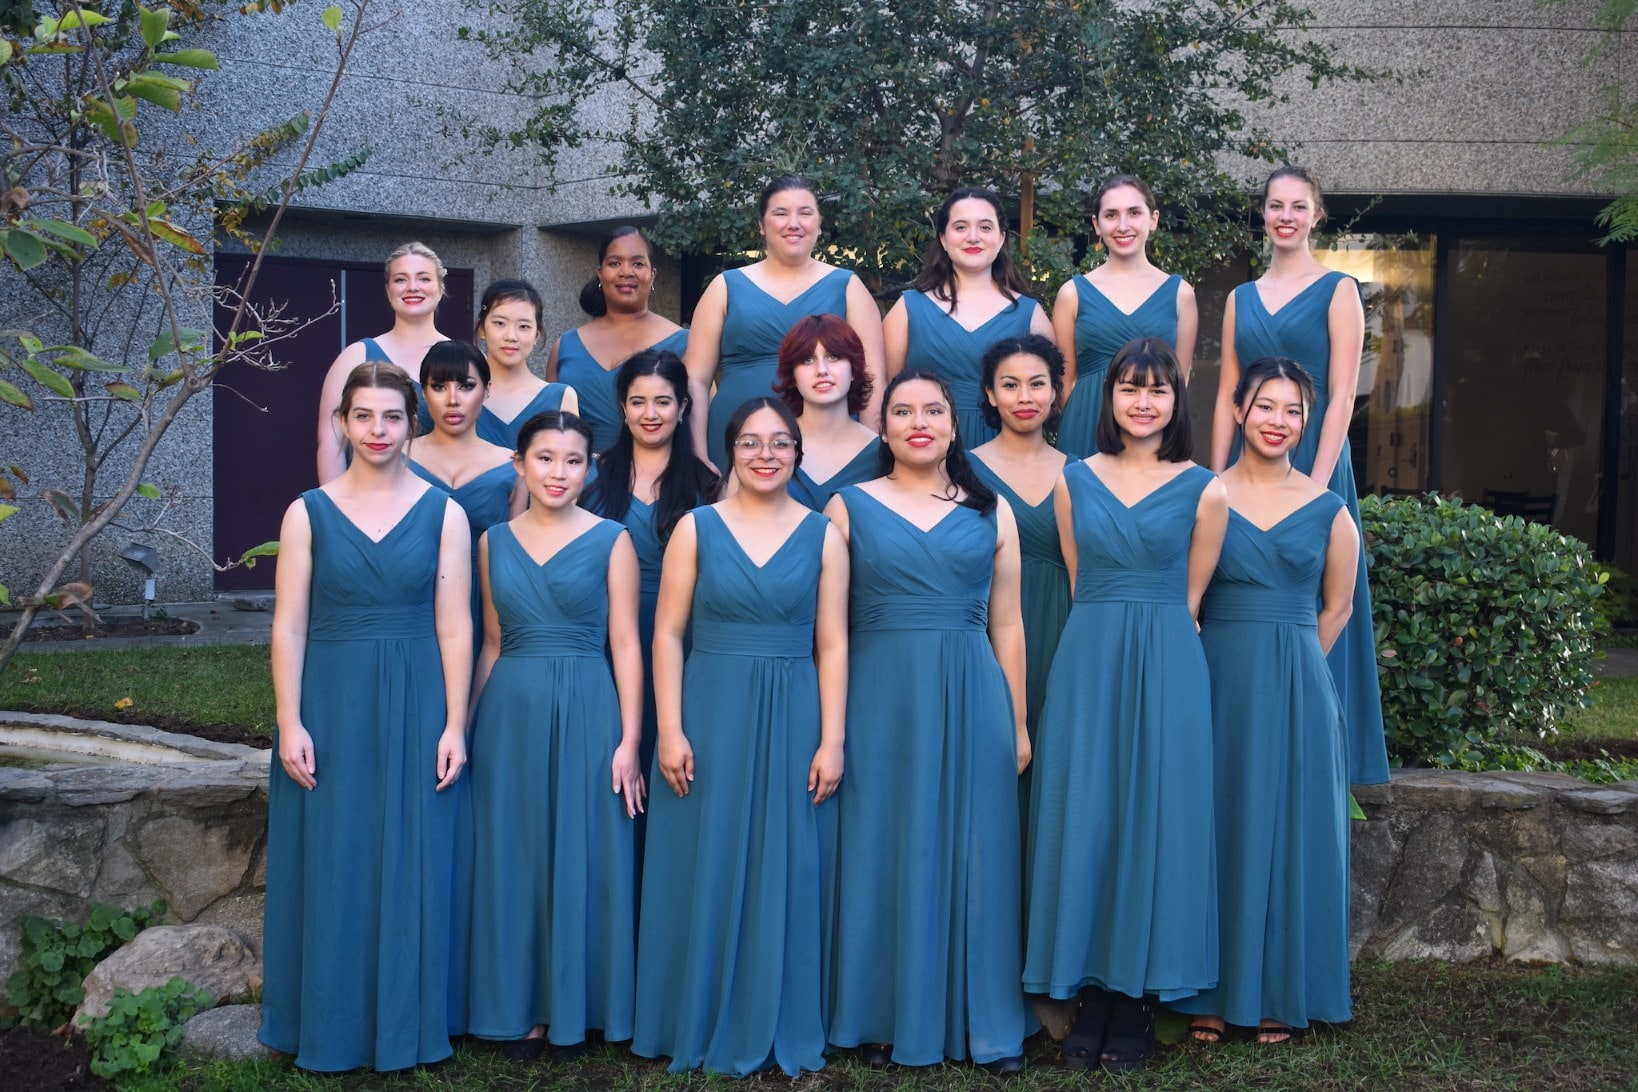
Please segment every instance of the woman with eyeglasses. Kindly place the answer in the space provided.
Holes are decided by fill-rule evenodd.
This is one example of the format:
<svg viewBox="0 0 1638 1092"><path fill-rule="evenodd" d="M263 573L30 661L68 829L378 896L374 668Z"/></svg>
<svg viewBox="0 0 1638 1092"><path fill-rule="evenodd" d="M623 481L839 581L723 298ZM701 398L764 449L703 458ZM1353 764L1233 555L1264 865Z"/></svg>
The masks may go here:
<svg viewBox="0 0 1638 1092"><path fill-rule="evenodd" d="M792 498L787 489L802 452L795 416L778 398L749 399L730 417L722 437L738 487L726 499L683 516L667 548L655 628L654 669L659 735L651 810L640 922L635 1054L669 1058L672 1072L702 1069L739 1076L775 1067L792 1076L823 1067L825 1043L821 868L834 836L835 792L842 776L844 717L847 690L848 556L844 541L829 521ZM684 634L692 624L692 649L684 657Z"/></svg>

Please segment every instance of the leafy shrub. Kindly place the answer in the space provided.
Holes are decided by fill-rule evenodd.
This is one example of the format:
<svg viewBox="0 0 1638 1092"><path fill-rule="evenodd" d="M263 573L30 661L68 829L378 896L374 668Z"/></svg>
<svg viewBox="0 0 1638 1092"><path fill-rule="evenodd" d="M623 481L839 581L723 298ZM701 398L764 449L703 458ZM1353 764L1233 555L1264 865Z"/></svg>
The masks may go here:
<svg viewBox="0 0 1638 1092"><path fill-rule="evenodd" d="M93 1052L92 1071L106 1080L125 1073L144 1074L168 1051L180 1043L187 1019L213 1006L209 993L194 987L179 976L173 976L166 985L149 987L135 994L123 988L114 990L107 1015L89 1019L84 1035Z"/></svg>
<svg viewBox="0 0 1638 1092"><path fill-rule="evenodd" d="M85 925L30 916L21 920L22 940L17 969L6 984L21 1023L54 1028L66 1022L84 997L82 981L101 959L155 921L167 908L162 900L149 907L126 910L95 903Z"/></svg>
<svg viewBox="0 0 1638 1092"><path fill-rule="evenodd" d="M1499 734L1549 736L1567 712L1581 706L1593 680L1591 665L1602 620L1594 608L1608 578L1585 544L1552 528L1431 494L1425 498L1364 498L1360 510L1369 556L1378 661L1390 749L1400 760L1455 767L1479 760Z"/></svg>

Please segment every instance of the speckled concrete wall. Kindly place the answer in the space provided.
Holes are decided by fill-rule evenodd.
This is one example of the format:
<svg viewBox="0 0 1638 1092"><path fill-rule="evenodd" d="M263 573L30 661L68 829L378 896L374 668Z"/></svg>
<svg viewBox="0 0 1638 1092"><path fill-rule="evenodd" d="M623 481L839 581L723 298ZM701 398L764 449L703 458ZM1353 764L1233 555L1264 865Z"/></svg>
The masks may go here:
<svg viewBox="0 0 1638 1092"><path fill-rule="evenodd" d="M367 143L374 151L364 170L303 196L277 251L282 256L375 262L406 237L426 240L453 266L472 267L478 288L497 276L522 276L536 283L547 301L539 367L552 338L585 320L575 300L595 261L595 226L642 210L610 196L610 152L603 148L578 149L565 163L566 183L547 189L526 150L481 151L456 135L464 118L506 127L529 103L506 92L507 66L455 37L453 26L481 15L451 16L449 8L394 8L359 47L318 151L319 162L342 158ZM1576 195L1586 187L1568 180L1569 153L1543 144L1589 115L1604 84L1638 87L1633 68L1638 38L1630 33L1591 65L1582 61L1600 37L1592 22L1597 0L1544 8L1535 0L1395 2L1391 0L1313 0L1318 34L1342 47L1346 60L1395 70L1404 78L1313 89L1293 79L1290 102L1257 114L1335 193ZM232 20L213 42L223 67L203 80L211 146L319 104L333 68L336 44L318 24L318 8L294 5L281 15ZM0 529L0 581L17 590L38 580L62 534L37 500L39 488L78 480L45 415L33 418L0 408L0 461L20 461L34 469L21 514ZM186 498L173 523L209 549L211 528L210 402L207 395L173 429L148 478ZM166 569L160 596L174 600L208 596L213 583L210 568L175 545L162 544ZM139 584L117 561L98 560L99 593L110 602L134 599ZM657 291L655 309L677 316L677 268L666 262ZM594 106L601 120L616 124L630 104L613 90ZM0 271L0 327L19 324L6 302L16 298ZM124 538L105 536L98 555L110 559Z"/></svg>

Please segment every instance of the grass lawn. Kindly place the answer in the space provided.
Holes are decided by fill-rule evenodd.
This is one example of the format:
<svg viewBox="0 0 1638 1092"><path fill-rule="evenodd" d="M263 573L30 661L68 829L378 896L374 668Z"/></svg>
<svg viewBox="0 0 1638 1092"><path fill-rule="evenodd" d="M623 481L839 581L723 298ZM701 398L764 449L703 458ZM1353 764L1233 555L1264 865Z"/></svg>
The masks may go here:
<svg viewBox="0 0 1638 1092"><path fill-rule="evenodd" d="M0 709L70 715L178 730L204 726L235 725L270 738L274 725L274 702L267 646L157 646L131 649L19 653L0 677Z"/></svg>
<svg viewBox="0 0 1638 1092"><path fill-rule="evenodd" d="M1463 967L1427 962L1356 966L1356 1019L1348 1026L1315 1030L1293 1044L1267 1048L1238 1035L1213 1048L1186 1041L1182 1017L1170 1018L1162 1031L1173 1040L1145 1073L1123 1079L1067 1073L1054 1067L1055 1046L1032 1042L1027 1072L1004 1085L967 1065L876 1071L861 1066L850 1051L835 1056L825 1070L794 1081L766 1073L740 1082L722 1077L672 1076L656 1063L634 1058L622 1047L604 1046L576 1062L509 1063L492 1044L466 1042L449 1062L405 1074L323 1077L298 1073L287 1062L186 1064L123 1086L145 1090L360 1089L680 1089L685 1088L756 1089L1014 1089L1018 1092L1091 1087L1177 1089L1391 1089L1395 1092L1466 1089L1551 1089L1558 1092L1635 1087L1638 1062L1638 970L1536 969L1492 963Z"/></svg>
<svg viewBox="0 0 1638 1092"><path fill-rule="evenodd" d="M1638 739L1638 677L1606 677L1599 680L1592 692L1596 704L1570 715L1561 733L1567 738L1590 740L1618 739L1631 740Z"/></svg>

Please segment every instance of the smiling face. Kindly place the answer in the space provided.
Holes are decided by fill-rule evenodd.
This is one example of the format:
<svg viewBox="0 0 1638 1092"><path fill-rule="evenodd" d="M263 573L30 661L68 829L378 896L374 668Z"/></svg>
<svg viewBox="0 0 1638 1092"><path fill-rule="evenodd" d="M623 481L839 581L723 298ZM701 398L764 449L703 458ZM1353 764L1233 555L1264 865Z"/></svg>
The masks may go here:
<svg viewBox="0 0 1638 1092"><path fill-rule="evenodd" d="M482 334L491 369L524 367L538 340L539 330L535 309L532 303L525 299L512 299L495 303L483 317Z"/></svg>
<svg viewBox="0 0 1638 1092"><path fill-rule="evenodd" d="M949 207L947 223L940 236L940 242L955 269L967 273L981 273L989 270L1005 242L1005 227L1000 213L993 204L984 198L968 197L955 202Z"/></svg>
<svg viewBox="0 0 1638 1092"><path fill-rule="evenodd" d="M993 386L986 388L986 396L999 412L1003 428L1010 433L1034 434L1044 427L1056 396L1047 362L1032 353L1016 353L1002 360L996 367Z"/></svg>
<svg viewBox="0 0 1638 1092"><path fill-rule="evenodd" d="M361 387L354 390L344 414L345 435L352 448L354 458L375 466L385 466L400 458L410 435L411 415L402 392L383 387Z"/></svg>
<svg viewBox="0 0 1638 1092"><path fill-rule="evenodd" d="M576 431L541 428L530 440L526 450L522 454L514 453L513 462L524 481L532 506L554 511L569 508L577 502L584 486L590 461L587 441L584 435Z"/></svg>
<svg viewBox="0 0 1638 1092"><path fill-rule="evenodd" d="M1158 372L1143 377L1130 369L1116 381L1111 391L1111 408L1116 426L1127 440L1158 439L1172 419L1176 404L1176 391Z"/></svg>
<svg viewBox="0 0 1638 1092"><path fill-rule="evenodd" d="M628 389L623 406L625 422L637 446L649 448L669 448L682 412L682 401L677 392L668 381L656 374L636 377Z"/></svg>
<svg viewBox="0 0 1638 1092"><path fill-rule="evenodd" d="M1307 249L1312 232L1321 217L1312 185L1295 176L1281 176L1270 181L1262 207L1266 233L1277 249Z"/></svg>
<svg viewBox="0 0 1638 1092"><path fill-rule="evenodd" d="M406 317L424 316L434 312L443 295L436 261L414 253L401 256L393 261L387 275L386 289L390 305L395 314Z"/></svg>
<svg viewBox="0 0 1638 1092"><path fill-rule="evenodd" d="M754 412L746 418L732 445L733 471L741 488L756 493L772 493L785 489L792 477L796 463L797 441L780 415L772 409L765 407Z"/></svg>
<svg viewBox="0 0 1638 1092"><path fill-rule="evenodd" d="M422 390L436 430L450 436L460 436L471 430L476 424L482 404L488 393L475 367L469 365L467 376L458 382L440 378L431 379Z"/></svg>
<svg viewBox="0 0 1638 1092"><path fill-rule="evenodd" d="M821 343L816 343L812 353L793 369L792 376L804 403L815 406L826 406L846 402L852 385L852 365L848 358L831 351Z"/></svg>
<svg viewBox="0 0 1638 1092"><path fill-rule="evenodd" d="M1241 428L1245 448L1266 458L1277 458L1288 454L1300 439L1305 428L1307 408L1298 384L1291 379L1276 377L1267 380L1250 392L1245 405L1235 407L1236 419Z"/></svg>
<svg viewBox="0 0 1638 1092"><path fill-rule="evenodd" d="M648 309L655 273L648 245L641 235L635 232L617 237L609 243L597 271L597 277L607 306L611 309L626 312L636 312Z"/></svg>
<svg viewBox="0 0 1638 1092"><path fill-rule="evenodd" d="M937 383L926 379L911 379L898 384L892 391L888 403L884 408L884 437L896 463L920 467L936 465L947 457L955 431L955 419L949 402Z"/></svg>
<svg viewBox="0 0 1638 1092"><path fill-rule="evenodd" d="M822 224L817 197L810 190L795 188L779 191L771 196L759 223L768 255L793 260L808 257L816 245Z"/></svg>
<svg viewBox="0 0 1638 1092"><path fill-rule="evenodd" d="M1150 236L1158 224L1158 210L1150 208L1143 192L1131 185L1121 185L1112 188L1101 196L1095 219L1095 228L1108 253L1113 256L1129 256L1143 252Z"/></svg>

